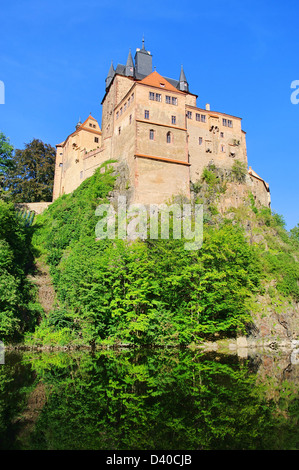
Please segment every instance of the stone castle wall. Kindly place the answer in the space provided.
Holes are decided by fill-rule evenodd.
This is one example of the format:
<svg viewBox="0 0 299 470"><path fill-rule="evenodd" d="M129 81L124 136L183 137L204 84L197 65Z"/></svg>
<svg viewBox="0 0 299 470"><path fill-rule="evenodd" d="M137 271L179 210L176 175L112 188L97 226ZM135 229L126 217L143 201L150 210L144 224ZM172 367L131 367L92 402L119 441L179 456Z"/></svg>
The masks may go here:
<svg viewBox="0 0 299 470"><path fill-rule="evenodd" d="M105 161L111 159L126 163L133 202L152 203L160 203L170 199L174 195L179 194L190 197L190 183L199 180L203 169L211 163L220 168L230 169L237 159L247 165L246 135L241 126L241 118L213 111L207 105L205 109L196 107L196 96L176 89L157 73L153 72L144 80L138 81L126 76L116 75L107 90L102 102L102 130L92 116L62 143L57 146L54 192L54 201L60 194L72 192L83 180L92 175L95 169ZM248 183L255 197L261 204L270 206L270 195L268 187L258 175L249 174ZM89 127L90 122L97 124L95 129ZM94 139L97 134L99 142L95 145ZM149 97L154 94L155 100Z"/></svg>

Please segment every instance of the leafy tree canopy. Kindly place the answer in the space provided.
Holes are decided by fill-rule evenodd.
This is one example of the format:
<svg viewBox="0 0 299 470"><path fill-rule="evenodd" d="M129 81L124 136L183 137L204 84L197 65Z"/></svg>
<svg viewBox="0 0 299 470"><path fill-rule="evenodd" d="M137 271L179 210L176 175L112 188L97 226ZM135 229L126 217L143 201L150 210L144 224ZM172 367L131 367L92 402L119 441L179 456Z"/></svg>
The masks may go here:
<svg viewBox="0 0 299 470"><path fill-rule="evenodd" d="M1 132L0 133L0 197L2 196L4 189L4 184L5 176L10 168L12 167L12 163L13 147L10 143L9 139Z"/></svg>
<svg viewBox="0 0 299 470"><path fill-rule="evenodd" d="M28 202L51 201L52 197L54 177L55 161L55 150L52 146L34 138L30 143L26 144L24 150L17 149L12 158L12 165L8 170L5 177L5 184L7 188L11 193L11 197L14 202Z"/></svg>

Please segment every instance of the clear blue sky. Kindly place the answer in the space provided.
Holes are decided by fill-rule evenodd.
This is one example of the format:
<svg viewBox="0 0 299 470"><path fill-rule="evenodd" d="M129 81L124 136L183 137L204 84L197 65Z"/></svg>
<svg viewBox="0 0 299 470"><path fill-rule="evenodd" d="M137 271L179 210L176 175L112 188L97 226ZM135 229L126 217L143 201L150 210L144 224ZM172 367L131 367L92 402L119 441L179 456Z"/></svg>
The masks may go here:
<svg viewBox="0 0 299 470"><path fill-rule="evenodd" d="M54 146L64 140L73 129L79 118L86 119L90 112L101 123L101 102L105 88L105 79L111 62L125 63L130 47L134 56L136 47L140 47L143 33L146 47L153 55L153 64L161 75L178 79L182 63L192 92L198 95L197 106L203 107L210 102L211 109L242 117L242 127L247 132L248 164L270 184L273 210L285 216L288 230L299 222L298 200L299 106L291 103L291 82L299 79L299 38L298 29L299 7L298 0L277 1L273 0L180 1L176 0L127 1L63 0L12 0L1 4L0 55L0 78L5 84L5 104L0 105L0 130L6 134L16 148L22 148L35 137Z"/></svg>

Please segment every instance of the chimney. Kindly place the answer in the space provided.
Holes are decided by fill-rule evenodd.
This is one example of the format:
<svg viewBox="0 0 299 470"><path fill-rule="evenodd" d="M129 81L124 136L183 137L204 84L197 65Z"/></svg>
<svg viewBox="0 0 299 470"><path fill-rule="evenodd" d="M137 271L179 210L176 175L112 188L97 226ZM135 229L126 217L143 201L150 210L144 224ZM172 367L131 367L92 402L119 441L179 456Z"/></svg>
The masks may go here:
<svg viewBox="0 0 299 470"><path fill-rule="evenodd" d="M209 111L210 111L210 105L208 102L206 105L206 110Z"/></svg>

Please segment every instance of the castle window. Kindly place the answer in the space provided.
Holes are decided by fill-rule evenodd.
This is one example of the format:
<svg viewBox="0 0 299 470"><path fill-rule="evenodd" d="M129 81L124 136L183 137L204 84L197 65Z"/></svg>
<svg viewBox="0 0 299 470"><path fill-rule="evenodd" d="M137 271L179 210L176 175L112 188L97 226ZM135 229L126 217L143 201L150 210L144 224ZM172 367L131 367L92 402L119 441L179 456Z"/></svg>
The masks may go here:
<svg viewBox="0 0 299 470"><path fill-rule="evenodd" d="M156 93L155 97L156 101L161 102L162 98L162 95L157 93Z"/></svg>
<svg viewBox="0 0 299 470"><path fill-rule="evenodd" d="M120 136L121 132L121 127L119 127L118 129L118 133Z"/></svg>
<svg viewBox="0 0 299 470"><path fill-rule="evenodd" d="M155 100L155 93L151 92L149 92L149 99L151 100Z"/></svg>
<svg viewBox="0 0 299 470"><path fill-rule="evenodd" d="M187 117L188 119L192 119L192 112L191 111L187 111Z"/></svg>
<svg viewBox="0 0 299 470"><path fill-rule="evenodd" d="M225 152L225 146L223 145L221 145L221 152Z"/></svg>
<svg viewBox="0 0 299 470"><path fill-rule="evenodd" d="M125 103L124 106L124 111L126 111L127 105L127 103Z"/></svg>
<svg viewBox="0 0 299 470"><path fill-rule="evenodd" d="M171 121L174 126L176 123L176 116L173 115L171 118Z"/></svg>
<svg viewBox="0 0 299 470"><path fill-rule="evenodd" d="M232 128L233 126L232 120L228 120L228 127Z"/></svg>
<svg viewBox="0 0 299 470"><path fill-rule="evenodd" d="M94 140L95 143L98 143L99 141L98 137L95 137Z"/></svg>
<svg viewBox="0 0 299 470"><path fill-rule="evenodd" d="M89 123L89 127L92 127L92 123Z"/></svg>
<svg viewBox="0 0 299 470"><path fill-rule="evenodd" d="M119 112L117 112L116 115L116 119L120 118L119 117Z"/></svg>
<svg viewBox="0 0 299 470"><path fill-rule="evenodd" d="M202 145L203 140L202 137L199 137L199 145Z"/></svg>
<svg viewBox="0 0 299 470"><path fill-rule="evenodd" d="M167 143L171 143L172 139L172 137L171 132L168 132L166 136L166 141Z"/></svg>
<svg viewBox="0 0 299 470"><path fill-rule="evenodd" d="M173 97L166 95L165 100L167 104L177 105L178 104L177 99L176 97Z"/></svg>
<svg viewBox="0 0 299 470"><path fill-rule="evenodd" d="M224 133L222 132L220 132L220 137L223 138L224 138Z"/></svg>
<svg viewBox="0 0 299 470"><path fill-rule="evenodd" d="M198 113L196 113L196 121L200 121L200 116L202 116Z"/></svg>
<svg viewBox="0 0 299 470"><path fill-rule="evenodd" d="M149 110L145 110L144 114L144 118L147 119L149 119Z"/></svg>
<svg viewBox="0 0 299 470"><path fill-rule="evenodd" d="M205 115L201 115L201 122L206 122L206 116Z"/></svg>
<svg viewBox="0 0 299 470"><path fill-rule="evenodd" d="M120 111L120 115L122 115L123 109L121 106Z"/></svg>
<svg viewBox="0 0 299 470"><path fill-rule="evenodd" d="M129 124L133 123L132 122L132 115L130 115L129 118Z"/></svg>
<svg viewBox="0 0 299 470"><path fill-rule="evenodd" d="M223 119L222 122L223 122L223 126L227 126L227 119Z"/></svg>
<svg viewBox="0 0 299 470"><path fill-rule="evenodd" d="M130 105L130 96L128 99L128 108Z"/></svg>
<svg viewBox="0 0 299 470"><path fill-rule="evenodd" d="M150 140L154 140L155 133L153 129L150 129L149 134L149 138Z"/></svg>
<svg viewBox="0 0 299 470"><path fill-rule="evenodd" d="M134 99L134 93L132 93L131 98L132 102Z"/></svg>

